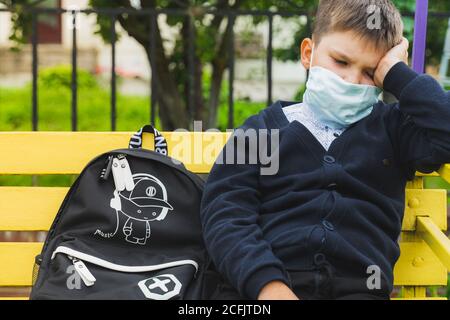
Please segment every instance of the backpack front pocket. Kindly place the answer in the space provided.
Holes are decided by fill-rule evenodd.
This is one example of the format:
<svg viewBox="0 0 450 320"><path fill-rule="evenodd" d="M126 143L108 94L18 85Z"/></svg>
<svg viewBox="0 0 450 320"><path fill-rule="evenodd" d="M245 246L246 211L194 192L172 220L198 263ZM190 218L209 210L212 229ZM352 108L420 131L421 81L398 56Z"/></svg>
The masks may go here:
<svg viewBox="0 0 450 320"><path fill-rule="evenodd" d="M176 260L164 263L134 266L117 264L95 256L64 246L58 246L53 252L49 269L49 275L40 288L40 298L57 299L130 299L174 300L185 299L185 292L195 277L198 270L198 263L193 260Z"/></svg>

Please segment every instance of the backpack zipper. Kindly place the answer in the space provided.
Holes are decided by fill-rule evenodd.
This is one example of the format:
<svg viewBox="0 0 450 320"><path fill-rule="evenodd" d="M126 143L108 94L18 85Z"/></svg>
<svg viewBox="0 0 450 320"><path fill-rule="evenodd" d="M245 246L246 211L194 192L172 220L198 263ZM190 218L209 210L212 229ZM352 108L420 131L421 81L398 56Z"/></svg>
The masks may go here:
<svg viewBox="0 0 450 320"><path fill-rule="evenodd" d="M79 251L63 246L59 246L54 251L51 258L53 260L57 253L65 254L72 262L76 270L87 287L95 285L96 279L86 266L84 262L88 262L95 265L115 271L129 273L138 273L156 271L172 267L187 265L192 265L195 269L194 278L196 278L199 266L197 262L193 260L181 260L159 264L143 266L126 266L113 263L105 260Z"/></svg>
<svg viewBox="0 0 450 320"><path fill-rule="evenodd" d="M113 159L113 155L109 155L105 163L106 166L105 167L102 171L100 177L100 179L107 181L109 177L111 172Z"/></svg>
<svg viewBox="0 0 450 320"><path fill-rule="evenodd" d="M110 152L110 156L106 159L104 167L100 174L100 178L104 180L108 179L110 174L112 171L112 162L115 155L119 155L137 157L142 159L158 161L165 165L175 169L181 172L187 176L199 189L203 190L204 182L200 177L193 173L187 170L183 164L178 165L173 162L169 163L162 161L165 158L169 160L174 159L169 156L164 156L156 152L151 150L139 149L118 149ZM87 167L93 162L102 156L109 155L107 154L103 154L90 162L86 167ZM163 157L160 159L154 159L148 156L155 156L153 155L158 154L158 157Z"/></svg>
<svg viewBox="0 0 450 320"><path fill-rule="evenodd" d="M115 184L117 191L124 191L125 189L128 191L132 191L135 186L132 173L128 162L124 154L120 154L116 157L112 157L112 171ZM109 161L108 164L109 167Z"/></svg>
<svg viewBox="0 0 450 320"><path fill-rule="evenodd" d="M132 174L130 166L125 155L122 154L118 156L119 159L125 185L125 189L128 191L132 191L133 190L135 186L133 178L133 174Z"/></svg>
<svg viewBox="0 0 450 320"><path fill-rule="evenodd" d="M85 285L89 287L94 285L96 280L96 279L92 274L84 263L84 262L76 258L71 257L73 256L68 256L69 259L72 260L75 269L84 283Z"/></svg>

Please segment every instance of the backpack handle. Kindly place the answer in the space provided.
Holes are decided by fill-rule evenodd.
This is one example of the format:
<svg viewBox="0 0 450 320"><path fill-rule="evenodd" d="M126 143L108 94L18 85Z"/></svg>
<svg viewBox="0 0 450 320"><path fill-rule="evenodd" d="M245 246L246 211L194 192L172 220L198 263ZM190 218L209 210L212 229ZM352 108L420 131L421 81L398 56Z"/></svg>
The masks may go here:
<svg viewBox="0 0 450 320"><path fill-rule="evenodd" d="M145 132L153 134L154 136L155 151L163 155L168 156L168 149L167 142L164 136L155 128L149 124L143 127L132 136L129 143L129 149L141 149L142 145L143 133Z"/></svg>

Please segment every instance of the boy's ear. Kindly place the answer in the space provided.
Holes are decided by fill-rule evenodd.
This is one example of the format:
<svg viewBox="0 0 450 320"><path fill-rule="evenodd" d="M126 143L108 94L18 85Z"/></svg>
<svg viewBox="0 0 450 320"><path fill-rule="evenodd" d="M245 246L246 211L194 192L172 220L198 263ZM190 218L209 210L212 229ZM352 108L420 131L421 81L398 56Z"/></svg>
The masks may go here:
<svg viewBox="0 0 450 320"><path fill-rule="evenodd" d="M309 38L305 38L302 42L300 47L301 61L302 65L308 70L310 68L312 55L313 41Z"/></svg>

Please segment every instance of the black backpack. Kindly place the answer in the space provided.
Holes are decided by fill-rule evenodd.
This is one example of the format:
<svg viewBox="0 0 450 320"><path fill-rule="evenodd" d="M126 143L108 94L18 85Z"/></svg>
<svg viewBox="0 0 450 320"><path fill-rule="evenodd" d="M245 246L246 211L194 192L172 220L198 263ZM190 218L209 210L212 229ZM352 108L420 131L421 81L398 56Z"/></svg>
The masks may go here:
<svg viewBox="0 0 450 320"><path fill-rule="evenodd" d="M41 254L37 256L33 278L33 286L30 299L152 299L156 300L177 299L208 299L217 286L218 279L203 241L199 216L201 199L204 183L202 179L186 169L184 165L167 156L167 142L161 134L148 124L131 138L129 148L110 151L95 158L86 166L68 192L49 231ZM141 149L143 132L154 133L155 151Z"/></svg>

